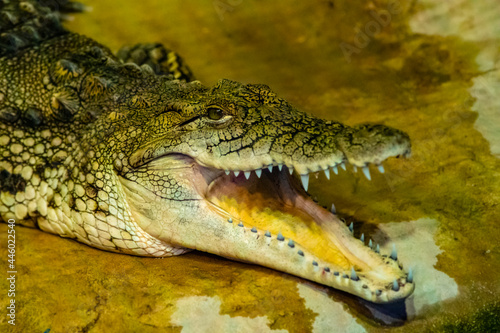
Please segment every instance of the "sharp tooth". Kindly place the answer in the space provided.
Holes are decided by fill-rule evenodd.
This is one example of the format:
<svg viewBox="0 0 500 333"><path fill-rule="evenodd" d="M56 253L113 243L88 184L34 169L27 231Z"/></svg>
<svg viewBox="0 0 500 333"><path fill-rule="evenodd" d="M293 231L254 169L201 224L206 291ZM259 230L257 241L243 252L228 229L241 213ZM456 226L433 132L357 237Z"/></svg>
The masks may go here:
<svg viewBox="0 0 500 333"><path fill-rule="evenodd" d="M351 279L355 281L357 281L360 279L357 276L357 275L353 267L351 267Z"/></svg>
<svg viewBox="0 0 500 333"><path fill-rule="evenodd" d="M353 170L355 174L357 171L357 166L353 166Z"/></svg>
<svg viewBox="0 0 500 333"><path fill-rule="evenodd" d="M341 168L345 171L346 171L346 167L345 162L341 162L340 165Z"/></svg>
<svg viewBox="0 0 500 333"><path fill-rule="evenodd" d="M243 223L241 222L239 222L238 226L240 227L244 227Z"/></svg>
<svg viewBox="0 0 500 333"><path fill-rule="evenodd" d="M248 180L250 178L251 172L252 171L245 171L244 174L246 179Z"/></svg>
<svg viewBox="0 0 500 333"><path fill-rule="evenodd" d="M271 233L268 231L266 231L265 234L266 237L271 237Z"/></svg>
<svg viewBox="0 0 500 333"><path fill-rule="evenodd" d="M336 214L336 209L334 204L332 202L331 208L331 212L332 214Z"/></svg>
<svg viewBox="0 0 500 333"><path fill-rule="evenodd" d="M237 170L235 171L234 172L235 177L239 177L238 176L240 172L240 171Z"/></svg>
<svg viewBox="0 0 500 333"><path fill-rule="evenodd" d="M330 268L328 267L326 267L324 268L325 272L330 272Z"/></svg>
<svg viewBox="0 0 500 333"><path fill-rule="evenodd" d="M309 174L303 174L305 175L301 175L301 178L302 184L306 192L308 190L309 176Z"/></svg>
<svg viewBox="0 0 500 333"><path fill-rule="evenodd" d="M293 167L288 167L290 175L294 174L293 173Z"/></svg>
<svg viewBox="0 0 500 333"><path fill-rule="evenodd" d="M295 247L294 242L291 238L288 243L288 245L290 248L294 248Z"/></svg>
<svg viewBox="0 0 500 333"><path fill-rule="evenodd" d="M338 175L338 169L336 165L335 166L334 165L332 169L335 174Z"/></svg>
<svg viewBox="0 0 500 333"><path fill-rule="evenodd" d="M396 279L393 281L393 284L392 289L395 291L399 291L400 288L398 283Z"/></svg>
<svg viewBox="0 0 500 333"><path fill-rule="evenodd" d="M256 170L255 171L255 172L258 178L260 178L262 174L262 169L258 169Z"/></svg>
<svg viewBox="0 0 500 333"><path fill-rule="evenodd" d="M349 226L349 229L352 233L353 231L353 222L351 222Z"/></svg>
<svg viewBox="0 0 500 333"><path fill-rule="evenodd" d="M377 253L380 253L380 247L378 243L376 246L375 252Z"/></svg>
<svg viewBox="0 0 500 333"><path fill-rule="evenodd" d="M273 171L273 164L269 164L271 165L268 165L268 169L271 174Z"/></svg>
<svg viewBox="0 0 500 333"><path fill-rule="evenodd" d="M318 263L317 262L313 260L312 264L315 266L318 266Z"/></svg>
<svg viewBox="0 0 500 333"><path fill-rule="evenodd" d="M412 283L413 281L413 272L412 268L409 268L407 279L407 282Z"/></svg>
<svg viewBox="0 0 500 333"><path fill-rule="evenodd" d="M257 233L257 231L256 227L254 227L250 230L254 233Z"/></svg>
<svg viewBox="0 0 500 333"><path fill-rule="evenodd" d="M299 250L298 253L300 256L304 256L304 252L301 250Z"/></svg>
<svg viewBox="0 0 500 333"><path fill-rule="evenodd" d="M279 171L281 172L283 167L283 164L281 163L279 163L278 166Z"/></svg>
<svg viewBox="0 0 500 333"><path fill-rule="evenodd" d="M280 231L277 236L277 240L280 241L284 241L284 237L281 233Z"/></svg>
<svg viewBox="0 0 500 333"><path fill-rule="evenodd" d="M391 259L396 260L397 260L397 253L395 244L393 244L392 250L390 256Z"/></svg>
<svg viewBox="0 0 500 333"><path fill-rule="evenodd" d="M324 171L325 175L328 180L330 179L330 172L328 168L324 169Z"/></svg>
<svg viewBox="0 0 500 333"><path fill-rule="evenodd" d="M362 168L362 170L365 176L368 180L371 180L370 172L368 166L366 166Z"/></svg>
<svg viewBox="0 0 500 333"><path fill-rule="evenodd" d="M360 239L364 244L364 234L363 232L360 238Z"/></svg>
<svg viewBox="0 0 500 333"><path fill-rule="evenodd" d="M384 173L385 172L384 168L382 164L378 165L377 167L380 173Z"/></svg>
<svg viewBox="0 0 500 333"><path fill-rule="evenodd" d="M230 171L229 170L225 170L225 174L228 175L230 174Z"/></svg>
<svg viewBox="0 0 500 333"><path fill-rule="evenodd" d="M368 247L369 246L371 249L373 247L373 243L371 238L369 241Z"/></svg>
<svg viewBox="0 0 500 333"><path fill-rule="evenodd" d="M229 218L228 221L230 223L234 222L233 221L232 218Z"/></svg>

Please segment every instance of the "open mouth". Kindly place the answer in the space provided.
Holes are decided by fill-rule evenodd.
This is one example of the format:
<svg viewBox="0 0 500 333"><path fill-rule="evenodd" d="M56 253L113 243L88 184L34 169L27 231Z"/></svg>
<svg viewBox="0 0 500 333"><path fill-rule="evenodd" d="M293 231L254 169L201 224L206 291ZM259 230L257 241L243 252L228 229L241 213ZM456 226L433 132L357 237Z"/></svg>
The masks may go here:
<svg viewBox="0 0 500 333"><path fill-rule="evenodd" d="M378 247L364 239L356 239L352 234L352 229L347 226L333 213L315 203L304 190L309 184L304 182L304 175L299 178L292 175L293 171L285 165L274 165L249 171L230 171L202 165L194 158L180 154L168 154L145 164L151 178L155 178L155 171L184 179L197 195L198 211L194 219L207 220L200 228L217 230L218 238L211 243L211 231L207 231L204 239L197 240L195 245L184 242L184 238L164 240L178 245L211 253L237 260L261 265L282 271L351 293L373 302L384 303L404 298L411 294L414 288L412 272L405 273L394 252L389 255L380 255ZM337 174L340 166L328 168Z"/></svg>
<svg viewBox="0 0 500 333"><path fill-rule="evenodd" d="M352 268L359 271L365 264L352 255L343 243L342 238L338 237L338 220L335 215L314 203L293 177L289 175L289 169L285 166L281 172L276 168L262 170L260 176L253 172L249 175L230 173L229 175L223 174L212 181L208 187L206 194L206 198L216 210L224 212L232 222L238 225L251 226L251 232L264 234L268 238L275 237L280 241L285 242L289 248L302 247L304 251L297 250L297 254L309 253L328 262L330 267L325 266L329 271L346 273Z"/></svg>
<svg viewBox="0 0 500 333"><path fill-rule="evenodd" d="M239 138L212 143L202 140L199 146L184 145L180 152L166 151L162 145L162 138L145 145L130 156L130 165L134 168L123 176L129 181L123 182L134 219L145 232L162 241L175 246L202 251L271 268L339 289L376 303L392 302L408 297L414 290L412 271L405 273L395 250L387 255L381 255L379 247L367 239L355 239L352 226L347 226L332 212L316 204L307 193L311 173L324 172L326 177L346 168L346 163L362 170L366 177L370 179L369 166L375 166L383 173L382 163L389 157L410 156L411 145L408 135L401 131L381 125L362 124L351 128L334 122L308 118L300 121L314 126L305 131L273 137L251 138L256 129ZM229 130L215 135L211 131L206 135L211 138L225 137Z"/></svg>

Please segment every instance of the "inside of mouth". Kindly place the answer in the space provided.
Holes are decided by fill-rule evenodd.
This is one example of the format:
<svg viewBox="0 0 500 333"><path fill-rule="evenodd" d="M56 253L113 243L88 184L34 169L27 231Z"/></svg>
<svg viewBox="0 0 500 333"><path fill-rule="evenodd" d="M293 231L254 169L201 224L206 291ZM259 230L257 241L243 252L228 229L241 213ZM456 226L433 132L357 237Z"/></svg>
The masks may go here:
<svg viewBox="0 0 500 333"><path fill-rule="evenodd" d="M214 223L224 223L226 227L241 228L250 241L254 239L268 240L267 245L279 250L273 260L280 261L280 248L290 255L294 252L305 259L297 261L304 264L306 271L315 266L325 274L332 271L334 276L349 277L354 280L360 278L371 283L372 290L380 290L390 288L397 279L404 278L404 274L396 259L391 260L386 256L380 256L372 245L366 246L365 241L354 238L351 230L334 214L315 203L304 190L301 180L291 176L287 166L281 165L249 172L230 171L203 165L187 155L177 154L170 154L149 162L144 168L150 178L161 177L167 172L186 182L181 185L194 191L188 194L201 201L208 217L216 217ZM139 205L132 210L139 212L137 220L144 220L146 231L157 237L163 234L162 224L153 223L158 215L147 216L152 210ZM152 193L143 187L151 188L155 183L147 183L141 187L132 180L126 183L131 192L150 198ZM250 257L231 256L228 251L226 256L239 260L254 262ZM274 268L272 259L268 266ZM182 242L178 244L184 246Z"/></svg>
<svg viewBox="0 0 500 333"><path fill-rule="evenodd" d="M234 223L254 227L263 232L269 231L273 236L280 234L284 236L286 243L290 239L301 246L309 253L336 268L347 271L352 267L360 268L342 249L341 242L330 228L325 228L325 224L340 223L334 215L313 202L292 178L288 175L288 171L279 172L276 170L272 173L265 169L259 179L254 172L248 180L242 173L236 177L233 173L228 175L222 174L211 182L207 190L206 199L213 204L215 209L227 213Z"/></svg>

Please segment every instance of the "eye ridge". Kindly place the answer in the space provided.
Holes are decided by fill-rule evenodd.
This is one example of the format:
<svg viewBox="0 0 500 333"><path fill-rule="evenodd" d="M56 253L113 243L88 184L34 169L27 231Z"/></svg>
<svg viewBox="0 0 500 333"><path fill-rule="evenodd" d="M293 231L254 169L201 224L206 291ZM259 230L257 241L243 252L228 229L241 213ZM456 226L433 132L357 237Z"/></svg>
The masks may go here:
<svg viewBox="0 0 500 333"><path fill-rule="evenodd" d="M225 114L225 113L221 108L217 107L211 107L207 109L207 115L209 119L214 120L219 120L223 118Z"/></svg>

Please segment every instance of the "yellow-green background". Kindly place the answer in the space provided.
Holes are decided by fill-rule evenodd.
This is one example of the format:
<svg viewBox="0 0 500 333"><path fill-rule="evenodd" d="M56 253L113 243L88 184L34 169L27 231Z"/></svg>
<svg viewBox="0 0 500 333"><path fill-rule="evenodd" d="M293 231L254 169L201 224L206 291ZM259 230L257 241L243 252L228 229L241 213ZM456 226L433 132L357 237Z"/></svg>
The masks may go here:
<svg viewBox="0 0 500 333"><path fill-rule="evenodd" d="M383 123L406 131L412 139L413 154L410 160L391 160L386 163L386 177L375 173L370 183L360 174L342 172L330 182L312 179L310 193L323 204L335 203L340 215L349 221L354 221L359 232L373 233L379 223L417 220L426 216L440 222L434 241L442 250L435 268L453 278L459 286L460 296L428 309L422 316L390 328L374 318L354 297L332 290L327 291L328 297L340 303L367 330L377 332L441 331L451 327L485 327L483 322L498 323L500 288L500 264L497 226L500 221L499 159L490 153L489 142L474 127L478 114L471 109L476 99L469 93L474 79L482 74L475 61L483 45L454 36L425 35L411 32L409 19L423 9L417 2L401 2L403 12L392 16L391 22L348 62L339 47L340 42L352 43L357 30L373 19L369 11L387 9L387 1L253 1L249 0L193 1L170 0L112 1L88 0L93 12L73 16L68 28L93 38L115 51L123 45L144 42L161 42L181 54L198 79L210 86L223 77L247 83L265 83L298 108L324 118L337 120L350 125L365 122ZM217 296L221 301L221 314L247 317L268 316L271 329L285 329L291 332L311 332L317 313L306 307L297 290L298 278L264 268L238 263L196 252L169 259L141 258L107 253L39 231L18 227L17 232L18 302L16 332L42 332L49 328L54 332L180 332L182 328L169 323L178 299L187 296ZM1 267L6 267L6 236L1 237ZM6 280L1 279L1 309L6 307ZM0 329L13 330L2 313ZM0 225L2 235L6 234L6 225Z"/></svg>

